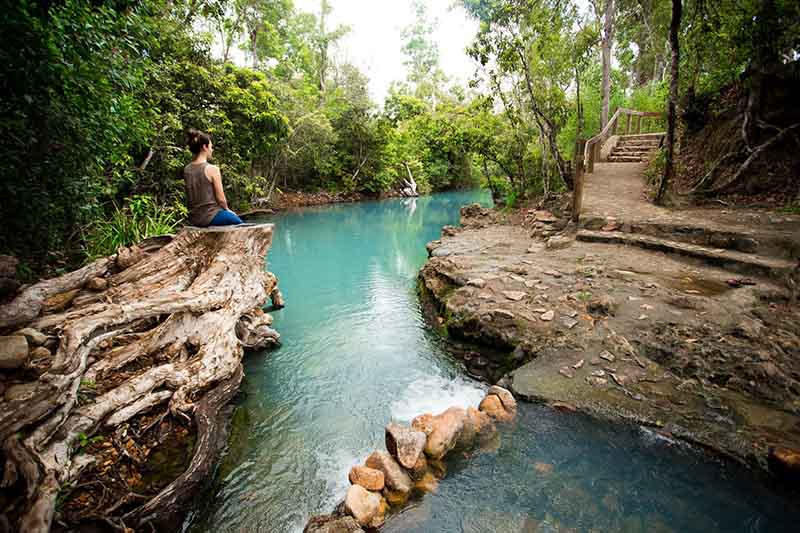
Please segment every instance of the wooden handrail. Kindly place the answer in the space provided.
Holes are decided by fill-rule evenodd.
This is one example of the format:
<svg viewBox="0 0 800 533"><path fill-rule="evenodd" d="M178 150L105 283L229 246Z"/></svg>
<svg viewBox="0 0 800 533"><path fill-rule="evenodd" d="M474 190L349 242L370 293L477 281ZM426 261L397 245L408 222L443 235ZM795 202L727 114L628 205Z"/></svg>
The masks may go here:
<svg viewBox="0 0 800 533"><path fill-rule="evenodd" d="M587 173L592 173L594 169L594 164L599 158L599 150L608 138L612 135L616 134L617 126L620 116L624 115L628 117L626 128L626 134L630 134L631 124L631 117L637 117L636 124L637 133L641 132L641 123L643 117L663 117L663 112L653 112L641 111L624 108L618 108L601 132L586 141L585 147L583 155L585 163L585 168Z"/></svg>

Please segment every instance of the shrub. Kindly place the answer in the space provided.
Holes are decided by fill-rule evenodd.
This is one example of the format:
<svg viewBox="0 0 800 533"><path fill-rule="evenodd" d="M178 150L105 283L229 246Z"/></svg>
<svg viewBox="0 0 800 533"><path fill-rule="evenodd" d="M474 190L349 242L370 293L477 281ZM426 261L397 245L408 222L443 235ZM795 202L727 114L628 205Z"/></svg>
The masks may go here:
<svg viewBox="0 0 800 533"><path fill-rule="evenodd" d="M89 259L93 259L115 253L120 247L133 245L149 237L173 233L187 214L187 210L182 204L160 205L150 196L144 195L137 195L121 208L115 205L109 219L98 219L88 225L85 231L86 249L86 254Z"/></svg>

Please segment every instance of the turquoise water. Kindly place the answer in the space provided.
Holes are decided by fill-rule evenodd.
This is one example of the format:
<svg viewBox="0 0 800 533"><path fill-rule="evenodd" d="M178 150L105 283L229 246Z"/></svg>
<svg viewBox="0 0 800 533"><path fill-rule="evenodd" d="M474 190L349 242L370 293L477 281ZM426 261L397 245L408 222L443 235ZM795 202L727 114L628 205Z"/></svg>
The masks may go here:
<svg viewBox="0 0 800 533"><path fill-rule="evenodd" d="M278 276L288 307L272 314L284 343L278 350L249 356L231 445L212 486L190 516L187 527L194 532L299 532L310 515L331 511L348 490L347 471L374 450L383 447L383 428L390 419L406 421L423 412L439 412L452 405L477 405L486 386L472 380L449 358L442 340L424 323L415 290L417 272L426 259L425 243L439 237L441 225L457 223L459 206L478 200L489 203L488 193L452 193L411 200L393 200L309 209L274 217L277 226L268 268ZM537 406L522 405L519 423L502 431L500 448L468 457L456 456L437 492L426 496L387 523L385 531L754 531L790 531L800 518L797 502L777 492L771 492L746 473L635 428L618 428Z"/></svg>
<svg viewBox="0 0 800 533"><path fill-rule="evenodd" d="M440 411L452 405L477 405L485 386L465 377L447 355L440 339L425 326L416 293L416 274L428 255L424 244L439 237L442 225L458 223L460 206L477 201L489 204L489 192L460 192L413 199L398 199L306 209L274 218L277 227L268 257L268 269L277 275L287 306L274 314L274 327L282 336L282 347L262 355L251 355L246 360L241 405L248 418L245 431L236 432L227 460L222 463L212 492L191 516L192 531L263 532L300 531L311 514L328 512L342 499L348 485L347 474L352 465L362 462L371 451L383 447L383 428L391 419L408 420L425 411Z"/></svg>
<svg viewBox="0 0 800 533"><path fill-rule="evenodd" d="M796 496L768 488L748 471L734 464L714 459L684 444L667 439L643 428L607 424L576 413L560 413L545 406L522 404L518 422L501 429L500 442L487 451L455 456L448 463L448 471L436 492L416 501L403 512L390 519L382 531L415 533L446 532L481 533L582 531L639 533L770 532L797 531L800 523L800 502Z"/></svg>

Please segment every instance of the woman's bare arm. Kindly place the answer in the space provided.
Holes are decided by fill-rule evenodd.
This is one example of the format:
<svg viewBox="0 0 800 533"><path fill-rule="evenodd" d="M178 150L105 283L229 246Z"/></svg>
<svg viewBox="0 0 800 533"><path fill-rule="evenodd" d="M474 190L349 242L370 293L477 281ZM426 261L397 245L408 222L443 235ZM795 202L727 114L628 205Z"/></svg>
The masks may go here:
<svg viewBox="0 0 800 533"><path fill-rule="evenodd" d="M218 167L214 165L208 165L206 168L206 174L211 179L214 190L215 197L220 207L227 210L228 206L221 179L221 173Z"/></svg>

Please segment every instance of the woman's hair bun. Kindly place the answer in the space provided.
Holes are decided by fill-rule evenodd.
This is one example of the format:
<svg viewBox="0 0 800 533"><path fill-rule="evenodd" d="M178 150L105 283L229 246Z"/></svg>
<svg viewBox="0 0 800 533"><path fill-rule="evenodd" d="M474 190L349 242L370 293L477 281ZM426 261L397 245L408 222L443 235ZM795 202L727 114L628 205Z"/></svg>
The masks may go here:
<svg viewBox="0 0 800 533"><path fill-rule="evenodd" d="M193 154L199 153L203 147L209 144L211 139L209 135L199 130L192 128L188 128L186 135L186 143Z"/></svg>

